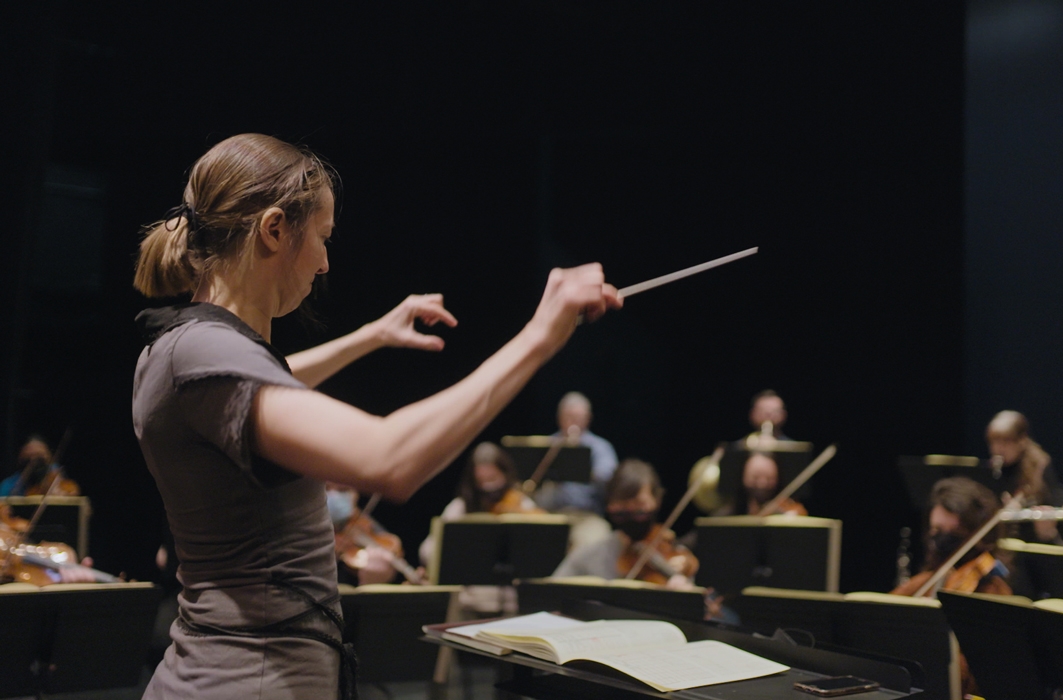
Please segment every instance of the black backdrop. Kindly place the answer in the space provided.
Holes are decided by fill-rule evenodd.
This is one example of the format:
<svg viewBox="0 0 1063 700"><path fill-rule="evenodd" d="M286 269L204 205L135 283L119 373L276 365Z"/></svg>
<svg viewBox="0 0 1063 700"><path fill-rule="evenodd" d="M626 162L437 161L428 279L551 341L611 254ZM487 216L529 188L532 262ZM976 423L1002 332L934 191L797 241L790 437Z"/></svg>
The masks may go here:
<svg viewBox="0 0 1063 700"><path fill-rule="evenodd" d="M128 411L132 371L141 346L131 319L146 303L129 286L138 228L179 203L185 169L213 143L236 132L260 131L307 144L329 158L344 177L344 197L325 298L317 304L328 330L308 330L291 318L277 322L275 343L287 352L358 327L413 292L440 291L460 322L440 355L383 350L327 382L324 391L380 414L445 387L470 371L530 318L549 267L599 260L618 287L753 245L762 247L757 257L632 299L624 311L580 331L482 436L549 432L557 400L568 389L582 390L595 403L595 430L613 441L622 456L641 456L660 468L674 504L692 464L719 441L742 435L750 395L770 386L786 398L792 416L786 432L824 447L837 440L840 456L816 478L812 514L844 518L842 589L889 589L899 528L911 515L894 465L897 454L961 451L963 427L963 5L956 3L761 3L530 1L512 3L292 3L284 9L225 9L217 3L155 3L120 9L51 2L26 9L6 50L13 65L1 187L9 221L4 261L7 455L31 429L55 439L68 424L76 433L66 463L94 502L92 550L100 567L148 578L162 520L160 503L132 435ZM382 505L379 520L403 537L410 552L454 492L456 465L403 505Z"/></svg>

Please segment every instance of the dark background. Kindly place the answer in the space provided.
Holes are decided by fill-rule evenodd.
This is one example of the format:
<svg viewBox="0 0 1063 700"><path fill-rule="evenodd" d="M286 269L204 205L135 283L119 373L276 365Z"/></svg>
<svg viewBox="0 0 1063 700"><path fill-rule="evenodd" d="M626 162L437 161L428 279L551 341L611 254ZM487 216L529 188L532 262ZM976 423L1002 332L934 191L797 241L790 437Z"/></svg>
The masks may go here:
<svg viewBox="0 0 1063 700"><path fill-rule="evenodd" d="M578 389L595 402L594 430L613 441L621 457L640 456L657 466L669 488L669 508L685 487L688 469L718 442L745 434L750 396L773 387L788 401L788 435L841 451L816 479L811 514L844 519L842 588L886 590L892 585L898 528L915 517L894 467L898 454L983 453L979 431L995 409L1014 407L1028 412L1051 453L1061 409L1044 380L1058 376L1053 336L1016 319L1006 329L984 328L979 269L1001 259L999 242L981 248L965 241L965 188L975 180L977 135L965 141L965 84L1009 65L964 61L967 8L961 3L523 1L510 3L309 2L226 10L217 3L154 3L118 8L46 1L21 10L5 43L8 85L0 192L6 214L3 279L5 473L26 433L37 431L56 442L67 425L75 432L65 463L94 503L91 547L99 567L148 579L163 523L161 504L130 429L132 367L141 348L132 317L148 304L130 286L139 228L180 202L186 168L217 140L251 130L302 143L327 156L345 181L326 297L316 304L328 330L307 329L293 318L275 324L275 343L287 352L336 336L377 317L411 293L442 292L460 327L441 331L448 348L439 355L385 349L346 370L322 387L332 395L381 414L453 384L512 336L531 316L550 267L599 260L619 287L757 244L758 257L630 299L626 309L580 331L483 434L483 440L552 430L557 399ZM1036 309L1036 324L1048 324L1059 290L1056 235L1042 214L1041 238L1007 248L1009 309ZM426 533L429 519L452 497L459 466L448 469L405 504L378 508L379 520L403 537L409 553ZM967 109L966 131L982 133L982 142L1017 118L995 92L985 96L1004 124ZM1036 364L1009 337L1042 338ZM1040 286L1056 286L1052 296L1023 283L1028 256ZM997 192L988 184L977 205L966 200L968 222ZM971 12L1030 3L972 2ZM1001 229L986 222L978 240L993 242ZM1032 149L1058 177L1060 162ZM1052 138L1050 115L1042 115L1042 138ZM1000 176L996 162L982 162L983 172Z"/></svg>

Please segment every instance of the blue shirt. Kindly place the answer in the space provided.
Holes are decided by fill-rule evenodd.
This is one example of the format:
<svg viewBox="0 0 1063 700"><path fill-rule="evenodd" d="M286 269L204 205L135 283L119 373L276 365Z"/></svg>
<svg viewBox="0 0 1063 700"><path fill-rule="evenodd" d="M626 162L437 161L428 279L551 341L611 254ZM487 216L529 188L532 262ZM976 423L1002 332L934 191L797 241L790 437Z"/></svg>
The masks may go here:
<svg viewBox="0 0 1063 700"><path fill-rule="evenodd" d="M581 433L578 444L591 448L592 480L590 484L575 482L561 482L556 485L556 489L550 503L543 505L549 510L556 511L566 508L594 512L600 514L604 513L604 496L605 486L617 468L618 462L616 451L609 441L586 430ZM557 432L553 437L560 437L561 433Z"/></svg>

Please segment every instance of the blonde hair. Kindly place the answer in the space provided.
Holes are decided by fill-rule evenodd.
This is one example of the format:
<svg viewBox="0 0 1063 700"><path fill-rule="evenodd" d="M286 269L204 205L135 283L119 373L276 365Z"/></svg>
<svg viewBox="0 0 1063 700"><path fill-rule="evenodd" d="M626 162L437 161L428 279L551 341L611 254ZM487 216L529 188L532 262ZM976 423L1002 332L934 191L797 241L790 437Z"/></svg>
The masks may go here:
<svg viewBox="0 0 1063 700"><path fill-rule="evenodd" d="M1020 459L1016 486L1023 489L1025 497L1039 504L1047 503L1049 495L1043 476L1045 470L1051 462L1051 458L1040 445L1029 436L1029 423L1025 416L1017 411L1005 410L995 415L987 427L986 434L987 439L996 436L1018 440L1026 439L1026 446Z"/></svg>
<svg viewBox="0 0 1063 700"><path fill-rule="evenodd" d="M168 297L194 292L201 279L209 275L220 265L236 259L252 243L259 216L272 206L281 209L295 234L294 244L300 239L306 222L320 206L324 189L334 191L339 184L335 171L312 152L263 134L241 134L221 141L199 158L192 167L181 204L163 219L145 227L134 277L134 287L148 297Z"/></svg>

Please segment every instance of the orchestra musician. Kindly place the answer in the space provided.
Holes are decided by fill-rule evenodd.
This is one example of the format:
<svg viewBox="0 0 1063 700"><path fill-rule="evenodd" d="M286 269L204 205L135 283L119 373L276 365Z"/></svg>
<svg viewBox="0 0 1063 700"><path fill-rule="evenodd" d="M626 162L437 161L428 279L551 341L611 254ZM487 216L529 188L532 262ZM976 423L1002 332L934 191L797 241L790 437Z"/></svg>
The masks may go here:
<svg viewBox="0 0 1063 700"><path fill-rule="evenodd" d="M1028 507L1063 507L1063 489L1050 457L1030 435L1029 425L1025 416L1017 411L1005 410L995 415L988 425L986 431L987 446L993 460L1000 470L1004 491L1010 495L1022 491L1024 504ZM1017 536L1024 540L1050 544L1063 545L1063 541L1055 520L1039 520L1031 523L1022 523L1017 529Z"/></svg>
<svg viewBox="0 0 1063 700"><path fill-rule="evenodd" d="M386 345L441 350L443 339L419 333L414 322L457 324L439 295L412 295L384 317L340 338L285 358L270 344L272 320L296 310L311 292L315 278L329 270L327 244L334 227L334 173L315 154L262 134L243 134L221 141L192 165L181 204L145 232L136 269L135 287L150 298L192 294L191 303L146 310L137 317L146 341L133 378L133 423L145 460L160 490L179 557L179 618L171 628L172 640L143 697L323 699L354 694L354 653L343 645L333 528L327 511L324 481L335 481L394 500L405 501L465 448L575 332L581 316L589 322L623 303L596 263L550 273L544 295L532 318L512 340L455 386L379 418L311 389L359 357Z"/></svg>
<svg viewBox="0 0 1063 700"><path fill-rule="evenodd" d="M358 520L363 516L358 506L358 492L353 488L333 482L326 482L326 503L333 526L336 539L338 582L352 585L365 585L391 582L396 578L397 572L393 558L403 556L400 541L367 515L365 524ZM352 534L355 529L372 537L377 546L365 546L356 541Z"/></svg>
<svg viewBox="0 0 1063 700"><path fill-rule="evenodd" d="M649 463L635 459L626 459L618 467L606 489L606 514L614 529L608 537L582 545L572 550L553 573L554 577L589 575L609 579L626 577L630 567L639 556L643 545L656 537L659 526L655 521L664 495L657 472ZM690 589L699 564L695 556L685 547L676 543L674 533L668 531L660 538L659 557L654 557L660 564L647 564L638 577L663 584L678 589Z"/></svg>
<svg viewBox="0 0 1063 700"><path fill-rule="evenodd" d="M914 595L953 554L994 516L1001 507L1000 501L989 488L965 477L951 477L937 481L932 488L928 505L928 525L924 539L926 554L922 571L890 592L899 595ZM993 554L1000 529L994 528L959 561L953 571L944 578L940 589L950 591L988 593L1008 595L1013 592L1006 580L1008 571Z"/></svg>
<svg viewBox="0 0 1063 700"><path fill-rule="evenodd" d="M608 522L602 519L606 485L612 477L617 467L618 459L614 447L608 440L591 432L589 427L593 417L591 401L580 392L573 391L565 394L558 403L557 416L558 430L552 437L556 440L576 436L576 443L590 448L592 468L591 483L561 482L545 482L535 497L540 506L549 511L568 515L572 524L570 539L571 546L576 547L583 543L592 542L607 536L610 530Z"/></svg>
<svg viewBox="0 0 1063 700"><path fill-rule="evenodd" d="M460 478L456 496L445 508L440 517L444 522L453 521L471 513L506 514L533 514L546 512L520 490L516 467L510 455L502 448L492 442L482 442L473 450ZM513 613L518 608L514 589L495 586L467 586L459 593L459 601L464 611L478 614ZM418 548L421 564L426 566L435 554L437 543L430 533Z"/></svg>
<svg viewBox="0 0 1063 700"><path fill-rule="evenodd" d="M935 482L929 500L928 525L924 539L926 554L922 571L892 590L893 595L915 596L935 574L965 543L994 517L1001 507L1000 501L989 488L965 477L951 477ZM940 590L1010 595L1012 590L1006 579L1008 572L1004 565L993 555L1000 528L992 529L961 558L956 565L941 581ZM975 694L979 691L965 659L961 653L959 659L962 690L964 697ZM931 598L937 592L932 587L923 594Z"/></svg>
<svg viewBox="0 0 1063 700"><path fill-rule="evenodd" d="M758 393L752 398L749 416L749 422L755 435L761 432L766 423L770 423L773 437L777 440L791 440L781 430L787 419L788 415L783 399L773 390L767 389Z"/></svg>
<svg viewBox="0 0 1063 700"><path fill-rule="evenodd" d="M729 501L711 514L715 516L746 515L758 515L762 507L778 495L780 489L778 464L770 452L751 452L743 466L742 479L736 494ZM807 509L800 503L790 498L785 498L774 512L777 514L808 515Z"/></svg>
<svg viewBox="0 0 1063 700"><path fill-rule="evenodd" d="M55 463L52 450L44 439L37 435L31 435L18 451L16 472L0 482L0 497L42 495L48 492L54 478L60 481L50 493L59 496L80 496L80 488L76 482L66 477L65 473L61 466Z"/></svg>

